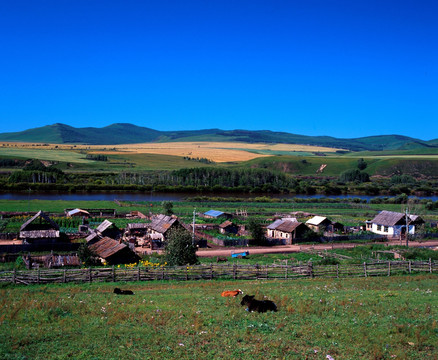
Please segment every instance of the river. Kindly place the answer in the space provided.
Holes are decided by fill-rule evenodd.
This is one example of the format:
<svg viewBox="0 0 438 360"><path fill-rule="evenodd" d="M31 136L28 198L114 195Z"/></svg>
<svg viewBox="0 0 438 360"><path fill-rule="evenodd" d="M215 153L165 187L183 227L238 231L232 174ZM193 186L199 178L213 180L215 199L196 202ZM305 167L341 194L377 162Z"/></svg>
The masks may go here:
<svg viewBox="0 0 438 360"><path fill-rule="evenodd" d="M201 195L199 194L167 193L137 193L115 192L77 193L36 192L25 193L15 192L11 193L0 193L0 200L44 200L87 201L113 201L116 199L122 201L148 201L153 202L191 200L189 199ZM381 198L388 196L349 195L335 195L331 196L321 195L311 195L259 194L205 194L208 196L215 196L227 198L252 198L260 196L264 196L282 199L304 198L309 199L329 198L336 199L349 199L358 198L369 201L370 199L378 197ZM438 201L438 196L427 196L425 197L416 197L420 199L426 199L434 201ZM410 198L414 198L412 195Z"/></svg>

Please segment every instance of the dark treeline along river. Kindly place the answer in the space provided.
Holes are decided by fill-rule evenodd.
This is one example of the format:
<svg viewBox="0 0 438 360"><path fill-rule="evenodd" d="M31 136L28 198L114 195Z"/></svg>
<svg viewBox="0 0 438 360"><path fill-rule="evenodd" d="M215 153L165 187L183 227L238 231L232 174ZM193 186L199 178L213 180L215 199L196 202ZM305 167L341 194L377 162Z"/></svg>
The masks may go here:
<svg viewBox="0 0 438 360"><path fill-rule="evenodd" d="M358 198L369 201L370 199L378 197L378 198L391 197L389 196L346 195L307 195L263 194L193 194L171 193L137 193L115 192L78 193L68 193L46 192L45 193L35 192L26 193L22 192L0 193L0 200L35 200L33 199L44 200L85 201L98 201L102 200L109 201L113 201L116 199L122 201L149 201L153 202L166 201L176 201L189 200L202 195L211 196L215 196L223 198L252 198L261 196L265 196L274 198L283 199L303 198L310 199L328 198L337 199L349 199ZM426 197L416 197L420 199L426 199L434 201L438 201L438 196L428 196Z"/></svg>

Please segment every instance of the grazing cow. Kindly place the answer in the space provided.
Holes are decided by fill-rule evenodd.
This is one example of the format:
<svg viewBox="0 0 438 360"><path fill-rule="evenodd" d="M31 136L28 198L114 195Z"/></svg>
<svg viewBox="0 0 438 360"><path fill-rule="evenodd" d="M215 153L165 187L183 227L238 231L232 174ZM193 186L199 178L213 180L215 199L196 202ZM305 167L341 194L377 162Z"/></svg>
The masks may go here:
<svg viewBox="0 0 438 360"><path fill-rule="evenodd" d="M239 295L239 294L243 294L243 292L239 289L231 291L223 291L221 294L222 297L235 297Z"/></svg>
<svg viewBox="0 0 438 360"><path fill-rule="evenodd" d="M119 288L115 288L114 291L115 294L122 295L134 295L134 292L130 290L122 290Z"/></svg>
<svg viewBox="0 0 438 360"><path fill-rule="evenodd" d="M272 301L268 300L258 300L254 299L254 294L253 296L245 295L242 300L241 303L242 306L247 306L247 311L251 312L256 311L260 313L269 311L273 311L276 312L277 308L276 304Z"/></svg>

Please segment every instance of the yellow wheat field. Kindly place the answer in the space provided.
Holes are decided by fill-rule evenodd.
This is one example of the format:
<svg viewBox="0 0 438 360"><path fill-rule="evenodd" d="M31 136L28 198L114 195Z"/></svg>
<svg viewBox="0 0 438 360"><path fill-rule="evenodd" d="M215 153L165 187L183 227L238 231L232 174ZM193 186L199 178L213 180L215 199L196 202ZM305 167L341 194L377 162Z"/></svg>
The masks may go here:
<svg viewBox="0 0 438 360"><path fill-rule="evenodd" d="M245 161L260 157L271 156L269 155L260 154L253 151L271 151L294 152L334 152L339 149L306 145L286 144L255 144L232 142L170 142L168 143L149 143L133 144L111 145L82 145L19 143L9 143L4 145L9 146L16 146L20 148L31 148L35 150L47 150L51 149L80 151L81 150L86 150L91 153L108 155L124 153L141 154L158 154L163 155L186 156L194 158L206 158L215 162L236 162Z"/></svg>

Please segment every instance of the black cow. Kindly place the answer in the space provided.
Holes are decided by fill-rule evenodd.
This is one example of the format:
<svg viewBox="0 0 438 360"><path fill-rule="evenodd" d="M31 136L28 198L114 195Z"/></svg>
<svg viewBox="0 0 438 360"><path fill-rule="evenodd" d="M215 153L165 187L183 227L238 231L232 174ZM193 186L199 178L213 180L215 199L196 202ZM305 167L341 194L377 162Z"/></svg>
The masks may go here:
<svg viewBox="0 0 438 360"><path fill-rule="evenodd" d="M115 294L124 295L134 295L134 292L130 290L122 290L119 288L115 288L114 291Z"/></svg>
<svg viewBox="0 0 438 360"><path fill-rule="evenodd" d="M276 304L272 301L268 300L258 300L254 299L255 295L249 296L250 295L245 295L242 300L241 303L242 306L247 306L247 311L251 312L256 311L260 313L266 312L268 311L272 311L276 312L277 308Z"/></svg>

